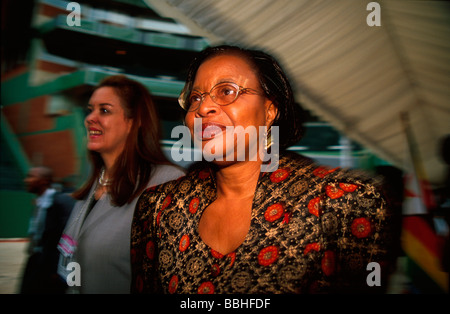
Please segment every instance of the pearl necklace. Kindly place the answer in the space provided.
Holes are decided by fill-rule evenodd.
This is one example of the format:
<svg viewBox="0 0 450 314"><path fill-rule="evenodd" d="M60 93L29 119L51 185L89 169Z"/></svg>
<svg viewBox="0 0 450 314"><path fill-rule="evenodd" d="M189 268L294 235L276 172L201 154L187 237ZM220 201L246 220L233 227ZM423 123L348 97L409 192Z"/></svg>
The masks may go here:
<svg viewBox="0 0 450 314"><path fill-rule="evenodd" d="M98 183L102 186L107 186L111 185L111 181L113 180L109 179L104 179L104 176L105 170L106 169L102 168L100 178L99 176Z"/></svg>

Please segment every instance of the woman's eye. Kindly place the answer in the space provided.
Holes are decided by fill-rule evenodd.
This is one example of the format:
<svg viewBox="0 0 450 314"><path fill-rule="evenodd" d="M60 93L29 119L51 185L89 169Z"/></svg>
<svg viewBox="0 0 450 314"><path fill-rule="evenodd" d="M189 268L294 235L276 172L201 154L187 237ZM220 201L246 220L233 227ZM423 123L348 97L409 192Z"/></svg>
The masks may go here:
<svg viewBox="0 0 450 314"><path fill-rule="evenodd" d="M189 102L190 104L194 104L199 102L201 101L201 97L200 96L196 94L192 94L189 98Z"/></svg>
<svg viewBox="0 0 450 314"><path fill-rule="evenodd" d="M236 89L231 86L224 86L219 89L218 94L220 96L232 96L236 93Z"/></svg>

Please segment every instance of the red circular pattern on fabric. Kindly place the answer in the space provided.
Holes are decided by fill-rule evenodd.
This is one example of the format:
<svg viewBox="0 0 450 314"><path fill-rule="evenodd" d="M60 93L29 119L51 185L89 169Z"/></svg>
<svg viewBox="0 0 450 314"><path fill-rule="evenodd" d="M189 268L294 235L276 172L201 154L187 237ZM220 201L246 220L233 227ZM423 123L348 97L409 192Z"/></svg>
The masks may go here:
<svg viewBox="0 0 450 314"><path fill-rule="evenodd" d="M199 198L196 197L192 199L189 205L189 211L191 214L195 214L197 211L199 203Z"/></svg>
<svg viewBox="0 0 450 314"><path fill-rule="evenodd" d="M171 294L175 293L178 285L178 281L179 281L177 276L175 275L174 274L169 282L169 285L168 290L170 294Z"/></svg>
<svg viewBox="0 0 450 314"><path fill-rule="evenodd" d="M320 200L321 202L321 197L318 197L311 199L308 204L308 208L309 212L310 213L318 217L321 213L321 207Z"/></svg>
<svg viewBox="0 0 450 314"><path fill-rule="evenodd" d="M304 255L308 254L309 252L313 250L318 252L319 250L320 252L320 244L316 242L312 243L310 243L306 245L304 252Z"/></svg>
<svg viewBox="0 0 450 314"><path fill-rule="evenodd" d="M355 218L351 226L352 234L358 238L364 238L368 236L372 233L372 229L370 221L365 218Z"/></svg>
<svg viewBox="0 0 450 314"><path fill-rule="evenodd" d="M224 255L217 251L213 249L211 249L211 252L212 256L218 259L224 258L223 257Z"/></svg>
<svg viewBox="0 0 450 314"><path fill-rule="evenodd" d="M270 206L269 206L265 212L264 216L267 221L272 222L278 219L282 216L284 212L284 208L282 204L278 203Z"/></svg>
<svg viewBox="0 0 450 314"><path fill-rule="evenodd" d="M161 210L163 210L169 206L171 202L172 198L171 194L170 196L169 194L164 200L162 204Z"/></svg>
<svg viewBox="0 0 450 314"><path fill-rule="evenodd" d="M213 286L212 282L208 281L209 282L203 282L198 289L198 293L201 294L213 294L214 292L214 284Z"/></svg>
<svg viewBox="0 0 450 314"><path fill-rule="evenodd" d="M277 169L277 170L273 172L270 176L270 180L275 183L278 183L284 180L288 177L290 172L286 169Z"/></svg>
<svg viewBox="0 0 450 314"><path fill-rule="evenodd" d="M262 249L259 254L258 257L258 261L260 265L264 266L268 266L274 263L278 258L278 248L275 246L269 246L267 247Z"/></svg>
<svg viewBox="0 0 450 314"><path fill-rule="evenodd" d="M341 189L335 186L331 185L327 185L326 189L326 193L331 199L335 199L339 198L344 195L345 192Z"/></svg>
<svg viewBox="0 0 450 314"><path fill-rule="evenodd" d="M319 167L314 170L313 169L313 174L318 177L323 178L330 173L331 173L338 169L339 168L334 168L332 169L328 167L323 166L319 166Z"/></svg>
<svg viewBox="0 0 450 314"><path fill-rule="evenodd" d="M188 247L190 243L190 240L188 235L183 235L180 241L179 246L179 250L182 252L184 252Z"/></svg>
<svg viewBox="0 0 450 314"><path fill-rule="evenodd" d="M343 191L348 192L354 192L358 187L358 185L347 183L339 183L339 186Z"/></svg>

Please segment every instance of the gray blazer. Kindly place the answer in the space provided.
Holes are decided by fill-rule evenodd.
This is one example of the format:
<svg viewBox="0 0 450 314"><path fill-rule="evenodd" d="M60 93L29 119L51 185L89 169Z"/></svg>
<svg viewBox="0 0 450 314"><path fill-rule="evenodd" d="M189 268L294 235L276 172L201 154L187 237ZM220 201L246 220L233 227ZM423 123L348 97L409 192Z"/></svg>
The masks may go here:
<svg viewBox="0 0 450 314"><path fill-rule="evenodd" d="M130 236L131 224L138 197L130 203L120 207L111 205L111 199L109 194L104 194L95 204L90 213L86 216L88 202L92 197L95 191L96 185L94 185L87 199L76 203L64 233L77 242L74 254L70 259L60 258L60 268L64 268L68 262L77 262L79 265L81 285L69 287L69 293L110 294L119 293L123 294L130 293L131 276L130 255ZM165 182L179 178L186 173L176 167L168 165L160 165L156 170L147 187L161 184Z"/></svg>

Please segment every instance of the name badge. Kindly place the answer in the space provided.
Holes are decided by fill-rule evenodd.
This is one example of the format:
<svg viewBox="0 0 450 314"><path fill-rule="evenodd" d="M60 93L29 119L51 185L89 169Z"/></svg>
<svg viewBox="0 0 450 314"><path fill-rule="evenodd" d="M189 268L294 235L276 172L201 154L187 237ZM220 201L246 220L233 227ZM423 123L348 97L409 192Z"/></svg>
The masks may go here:
<svg viewBox="0 0 450 314"><path fill-rule="evenodd" d="M69 236L67 234L63 234L60 239L58 245L58 249L61 254L59 258L59 264L58 262L57 272L63 279L67 281L67 278L70 273L71 272L67 269L67 265L72 261L72 258L77 246L77 242Z"/></svg>
<svg viewBox="0 0 450 314"><path fill-rule="evenodd" d="M63 234L60 239L60 240L58 244L58 249L63 256L66 257L71 257L75 251L75 250L77 246L77 242L71 238L71 237L66 234Z"/></svg>

